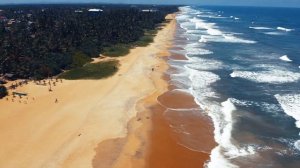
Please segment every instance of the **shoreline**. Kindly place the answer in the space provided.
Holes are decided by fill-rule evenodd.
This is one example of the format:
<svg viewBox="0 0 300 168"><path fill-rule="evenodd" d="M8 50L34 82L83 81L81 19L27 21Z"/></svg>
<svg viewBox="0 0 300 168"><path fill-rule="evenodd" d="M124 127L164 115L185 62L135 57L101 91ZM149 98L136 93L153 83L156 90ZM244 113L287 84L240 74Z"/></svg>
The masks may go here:
<svg viewBox="0 0 300 168"><path fill-rule="evenodd" d="M22 98L7 96L8 100L4 99L0 100L0 106L5 107L0 114L0 143L5 144L0 152L0 165L7 168L22 167L25 165L31 168L46 167L97 167L95 159L99 152L97 148L101 142L105 144L101 151L110 156L104 158L106 163L101 163L101 167L125 167L129 165L133 167L133 156L139 156L136 160L143 166L144 160L136 149L140 149L141 142L139 137L134 134L129 134L130 130L139 129L143 119L150 122L150 115L139 112L145 107L140 105L141 99L153 94L158 93L156 85L166 85L160 81L152 81L151 75L159 80L161 74L157 71L162 68L161 72L166 70L165 64L159 64L161 58L156 55L159 54L165 55L166 51L164 50L167 42L165 35L172 29L169 23L164 28L158 32L153 43L146 47L138 47L130 50L128 56L117 58L121 65L119 71L113 76L106 79L98 80L74 80L76 81L64 80L52 88L52 92L48 92L48 87L43 85L37 85L32 82L17 89L16 92L28 93L28 97ZM116 149L115 155L111 149ZM137 121L132 124L128 121ZM115 148L110 148L110 143ZM147 132L140 131L142 134ZM111 143L112 140L117 143ZM155 68L154 72L151 68ZM114 144L118 144L116 148Z"/></svg>
<svg viewBox="0 0 300 168"><path fill-rule="evenodd" d="M154 39L153 45L159 47L158 52L152 56L154 58L155 62L152 67L154 70L150 74L149 78L151 79L152 83L155 88L149 95L146 95L137 102L135 106L137 111L137 115L133 118L132 118L128 124L128 133L126 137L122 138L112 139L101 143L96 147L96 152L98 148L98 157L96 156L93 161L94 165L94 168L101 167L103 161L107 160L111 160L110 167L119 168L126 168L130 167L135 168L147 167L147 161L145 160L147 156L147 150L151 145L149 141L150 132L152 128L153 120L152 116L153 111L149 109L157 103L157 97L168 89L168 83L162 78L163 74L167 71L169 67L166 60L169 55L168 48L172 45L171 43L174 35L176 23L175 14L171 14L166 17L172 20L163 29L159 31L157 35ZM115 155L110 157L105 154L101 152L103 147L108 147L112 151L120 152Z"/></svg>
<svg viewBox="0 0 300 168"><path fill-rule="evenodd" d="M148 168L161 168L170 167L175 168L204 166L210 158L210 152L216 145L213 135L213 125L211 120L208 116L203 114L199 106L195 101L193 96L189 94L179 93L172 93L178 88L169 83L170 77L166 72L172 68L167 61L171 59L182 60L188 60L185 56L171 52L170 50L173 46L173 41L175 37L177 26L175 15L172 15L173 19L168 26L172 27L165 39L167 44L164 48L164 51L158 54L159 61L156 66L155 71L151 76L157 91L142 99L135 105L138 112L136 117L131 120L128 125L129 132L125 138L121 139L120 138L107 141L99 144L97 148L100 151L98 157L94 157L94 167L99 167L106 159L102 159L105 153L101 153L102 148L109 146L110 151L122 151L114 156L110 157L111 163L111 167L118 168L126 168L128 167L139 168L143 167ZM189 137L185 135L176 133L170 124L179 125L188 122L187 128L193 135ZM176 112L166 116L167 108L178 109L186 108L197 109L197 110ZM185 139L192 139L191 143ZM183 115L179 113L184 113Z"/></svg>
<svg viewBox="0 0 300 168"><path fill-rule="evenodd" d="M159 168L170 167L174 168L191 167L200 167L205 165L209 161L211 150L217 145L214 139L214 128L211 119L208 115L203 113L203 109L196 103L194 96L187 92L183 92L176 86L170 83L171 78L170 75L178 72L166 61L173 60L188 60L185 56L171 51L180 49L175 47L175 39L179 29L180 29L177 23L175 27L176 31L173 38L174 43L168 48L169 55L166 60L163 60L168 67L167 71L163 72L163 79L167 85L167 89L158 96L156 102L153 106L149 107L152 112L152 126L149 137L150 137L150 146L147 150L147 167L151 168L154 167ZM170 74L165 73L169 71Z"/></svg>
<svg viewBox="0 0 300 168"><path fill-rule="evenodd" d="M91 167L95 168L112 167L116 168L167 167L198 167L206 162L209 158L209 148L214 145L209 136L211 129L208 118L199 114L199 107L195 102L192 96L173 92L177 88L169 83L170 78L167 73L171 68L167 61L170 59L185 60L183 55L175 54L170 51L172 47L178 25L175 18L176 14L170 14L166 17L171 20L156 35L153 43L145 47L138 47L130 50L129 54L123 57L116 58L120 63L120 69L114 76L99 80L64 80L53 87L53 92L48 92L48 86L37 85L32 82L17 89L16 91L29 93L27 99L14 98L14 103L11 95L7 99L0 100L0 106L5 107L0 116L0 143L6 144L0 152L0 165L9 168L27 166L31 168L46 167ZM187 128L194 133L196 137L188 137L184 134L178 134L170 125L190 123ZM166 117L167 107L178 108L193 108L197 111L185 111L186 116L171 110ZM202 138L206 138L202 146L197 143L185 141L189 138L203 142ZM182 102L181 98L187 100Z"/></svg>

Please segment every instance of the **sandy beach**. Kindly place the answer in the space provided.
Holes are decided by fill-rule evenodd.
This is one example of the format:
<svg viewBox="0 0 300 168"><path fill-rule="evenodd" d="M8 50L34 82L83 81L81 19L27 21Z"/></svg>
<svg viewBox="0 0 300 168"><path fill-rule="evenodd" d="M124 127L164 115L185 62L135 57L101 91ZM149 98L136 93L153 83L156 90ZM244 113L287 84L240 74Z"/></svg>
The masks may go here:
<svg viewBox="0 0 300 168"><path fill-rule="evenodd" d="M143 167L180 167L185 166L190 167L201 166L209 157L209 153L193 151L179 144L181 138L179 134L175 134L169 126L170 121L177 122L183 121L191 123L193 128L202 127L198 135L204 137L212 130L206 126L207 120L200 117L187 116L182 118L175 113L168 116L169 121L164 117L166 106L187 107L198 107L190 95L184 95L171 92L165 72L169 69L166 61L171 55L168 50L172 46L176 25L175 15L166 16L172 20L163 29L159 31L152 44L146 47L133 48L128 55L118 58L120 65L118 73L109 78L100 80L81 80L71 81L65 80L57 82L56 86L52 86L52 92L48 92L48 86L37 85L32 82L19 88L15 91L28 93L28 98L14 98L10 95L5 99L0 100L0 141L1 145L0 156L0 167L11 168L21 167L28 168L54 168L58 167L71 168L86 168L90 167L99 168L121 167L123 168L134 167L138 168ZM174 58L183 59L181 55L173 55ZM212 140L208 136L207 141ZM181 99L187 100L182 103ZM188 165L183 163L188 161ZM210 149L214 142L208 148Z"/></svg>
<svg viewBox="0 0 300 168"><path fill-rule="evenodd" d="M136 107L138 101L147 96L157 92L156 84L153 80L152 76L161 76L156 72L152 72L152 68L159 65L161 58L157 56L167 49L167 42L172 36L175 22L174 20L159 32L155 39L155 42L148 46L132 49L129 55L119 58L121 66L117 74L112 77L101 80L83 80L58 82L56 86L53 86L53 92L48 92L48 87L34 84L32 82L19 88L15 91L28 93L28 99L24 98L20 100L16 97L12 103L12 96L7 97L8 100L4 99L0 100L1 113L0 114L0 141L1 145L0 158L0 165L5 168L26 167L34 168L39 167L111 167L109 161L96 165L97 156L106 149L98 150L97 146L107 140L119 138L126 138L128 130L132 129L127 127L130 120L135 120L138 111ZM104 152L113 154L107 146L108 152ZM132 126L139 127L138 122ZM57 98L58 102L54 103Z"/></svg>
<svg viewBox="0 0 300 168"><path fill-rule="evenodd" d="M170 82L170 74L178 73L177 70L172 67L168 67L167 72L169 73L164 73L163 78L162 78L168 85L167 89L156 98L156 103L149 107L152 112L152 122L151 129L149 133L149 142L150 144L146 151L147 151L146 157L147 167L152 168L170 168L168 167L177 168L189 168L202 167L210 160L210 152L216 145L213 132L214 128L210 118L203 111L195 101L193 96L177 87ZM185 56L172 51L182 50L182 48L173 47L174 43L169 49L169 55L167 60L187 60ZM177 25L175 33L181 28ZM177 40L173 39L173 43Z"/></svg>

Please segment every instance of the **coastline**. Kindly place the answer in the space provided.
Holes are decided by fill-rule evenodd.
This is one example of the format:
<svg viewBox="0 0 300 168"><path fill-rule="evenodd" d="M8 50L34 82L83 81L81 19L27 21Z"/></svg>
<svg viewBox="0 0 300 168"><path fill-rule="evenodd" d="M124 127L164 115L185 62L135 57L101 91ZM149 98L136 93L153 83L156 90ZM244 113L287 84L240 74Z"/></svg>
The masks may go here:
<svg viewBox="0 0 300 168"><path fill-rule="evenodd" d="M128 124L128 133L126 137L113 139L101 143L96 147L97 154L93 161L93 164L95 168L103 166L103 162L109 160L108 167L121 168L126 168L130 167L135 168L147 167L147 156L148 150L151 146L150 137L150 133L152 129L153 121L153 112L151 107L156 105L158 96L167 91L169 86L167 82L163 77L163 74L167 71L169 67L166 61L170 54L168 50L171 47L176 27L176 22L175 18L176 14L171 14L166 17L172 20L161 30L160 30L154 39L154 43L150 44L154 47L158 49L156 53L152 56L152 60L154 63L152 67L154 70L150 73L149 78L151 80L152 84L155 89L149 94L140 99L135 105L137 111L137 115L133 118L132 118ZM107 153L103 152L103 148L109 148L110 151L116 151L116 153L110 156L107 156Z"/></svg>
<svg viewBox="0 0 300 168"><path fill-rule="evenodd" d="M166 53L166 43L169 39L164 35L170 34L172 27L169 22L164 29L160 30L155 38L153 43L146 47L139 47L132 49L128 55L124 57L117 58L121 65L119 71L113 76L106 79L98 80L80 80L72 81L64 80L53 87L53 91L49 92L47 86L37 85L32 82L17 89L16 91L28 93L28 99L13 98L11 95L4 99L0 100L0 106L6 110L1 110L0 119L0 143L5 144L0 152L0 165L7 168L14 167L24 167L24 165L31 168L40 167L97 167L95 161L99 153L97 146L102 143L106 143L111 144L110 140L117 142L112 145L119 144L117 149L122 148L122 155L115 160L114 156L106 159L105 165L101 162L101 167L120 167L132 164L131 160L133 160L128 152L136 153L135 149L139 148L140 139L129 133L128 130L140 129L142 125L140 121L144 118L150 123L150 117L145 113L141 113L139 108L145 108L141 105L141 99L159 92L155 85L168 85L152 80L153 75L157 79L161 77L158 70L165 71L168 67L160 63L161 58L157 54L159 53L163 55ZM100 150L107 154L113 154L107 144ZM138 121L133 124L127 122L137 120ZM111 165L110 159L113 159L114 166ZM143 159L137 159L143 165ZM121 150L115 150L119 153ZM155 68L154 72L151 68ZM58 103L54 102L58 99Z"/></svg>
<svg viewBox="0 0 300 168"><path fill-rule="evenodd" d="M47 86L36 85L32 82L17 89L18 92L28 92L28 99L17 99L13 103L10 95L7 100L0 100L0 106L5 107L0 116L0 143L6 144L0 152L0 165L10 168L26 166L31 168L40 167L91 167L95 168L112 167L116 168L165 167L198 167L205 164L209 157L209 149L215 145L211 137L212 129L209 119L205 116L197 115L193 112L186 111L185 115L175 112L166 116L167 107L178 108L199 108L191 95L173 92L176 87L170 84L167 72L171 68L166 61L170 59L185 60L184 55L170 53L178 26L175 18L176 14L171 14L166 17L171 20L156 35L153 43L146 47L138 47L130 50L129 55L115 59L120 62L120 69L114 76L100 80L77 80L73 81L65 80L53 87L53 92L49 92ZM186 135L176 133L170 124L180 124L180 122L190 123L188 130L195 132L195 137L186 137ZM185 138L191 138L201 142L186 147L190 142L185 141ZM199 147L199 151L194 149ZM58 99L58 103L54 102Z"/></svg>
<svg viewBox="0 0 300 168"><path fill-rule="evenodd" d="M204 166L209 161L211 150L216 146L216 142L214 141L213 124L209 116L207 116L196 102L194 96L184 91L172 84L170 75L178 73L167 61L173 60L176 61L187 60L186 56L175 52L178 50L184 50L176 45L176 38L181 38L178 36L181 28L176 23L172 43L168 49L168 57L164 61L168 68L166 71L162 72L163 77L162 78L167 85L167 89L159 94L152 106L148 107L152 115L152 122L151 129L149 133L149 146L147 149L147 155L146 157L147 167L152 168L154 167L159 168L169 167L176 168L189 167L191 168ZM179 43L180 47L184 44Z"/></svg>
<svg viewBox="0 0 300 168"><path fill-rule="evenodd" d="M144 167L148 168L161 168L170 167L174 168L191 167L200 167L205 165L210 158L210 152L216 145L213 135L213 125L210 118L202 113L198 104L194 101L194 97L188 93L176 92L177 88L170 83L170 77L166 72L173 68L168 64L168 60L185 60L186 56L170 52L170 49L174 47L173 43L178 26L176 22L175 15L172 15L173 20L169 24L158 36L155 41L160 40L160 36L164 36L164 46L160 47L162 51L157 54L157 61L154 72L149 76L153 82L156 89L153 93L143 98L136 104L137 114L129 123L128 128L128 135L124 138L119 138L100 143L96 149L98 155L93 159L94 167L102 167L105 162L109 160L110 163L108 167L121 168L125 168L129 167L138 168ZM188 122L187 129L193 134L190 136L176 132L172 124L179 126ZM107 157L107 153L103 152L103 148L113 151L113 155ZM189 108L197 110L183 110L179 112L175 109L189 109ZM168 110L168 107L175 110ZM170 115L165 114L171 111Z"/></svg>

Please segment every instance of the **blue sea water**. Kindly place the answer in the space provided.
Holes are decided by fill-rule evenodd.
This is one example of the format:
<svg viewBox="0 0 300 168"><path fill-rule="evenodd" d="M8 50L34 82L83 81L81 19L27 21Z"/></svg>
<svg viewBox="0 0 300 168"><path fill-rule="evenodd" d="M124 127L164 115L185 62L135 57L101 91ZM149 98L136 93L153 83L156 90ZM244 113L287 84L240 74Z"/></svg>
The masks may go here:
<svg viewBox="0 0 300 168"><path fill-rule="evenodd" d="M177 21L180 28L177 32L175 43L182 50L172 51L185 55L189 60L169 60L170 65L178 69L179 73L171 75L171 82L181 88L187 90L194 95L197 102L214 123L214 131L215 141L219 144L211 152L211 157L206 166L215 168L226 167L254 167L258 168L273 167L300 167L300 56L300 9L292 8L231 7L199 7L187 6L179 8L181 12L177 15Z"/></svg>

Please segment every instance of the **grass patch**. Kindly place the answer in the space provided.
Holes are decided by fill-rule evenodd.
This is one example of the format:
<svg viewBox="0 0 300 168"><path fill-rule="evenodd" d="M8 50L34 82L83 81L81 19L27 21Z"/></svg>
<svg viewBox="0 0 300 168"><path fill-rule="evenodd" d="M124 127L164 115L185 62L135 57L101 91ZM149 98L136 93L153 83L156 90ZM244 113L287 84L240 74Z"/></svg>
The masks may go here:
<svg viewBox="0 0 300 168"><path fill-rule="evenodd" d="M146 35L144 36L150 36L148 35L154 36L158 33L158 29L156 28L157 29L150 30L146 30L144 34Z"/></svg>
<svg viewBox="0 0 300 168"><path fill-rule="evenodd" d="M150 35L146 35L144 36L137 41L133 43L136 47L137 46L143 47L147 46L151 43L153 42L154 36Z"/></svg>
<svg viewBox="0 0 300 168"><path fill-rule="evenodd" d="M60 78L71 80L86 79L99 79L106 78L115 74L118 70L118 61L117 61L113 60L115 61L111 61L96 63L90 63L82 67L76 68L66 72L62 73L59 77Z"/></svg>
<svg viewBox="0 0 300 168"><path fill-rule="evenodd" d="M70 68L74 68L81 67L87 63L92 61L92 59L82 52L79 51L75 53L72 56L72 65L71 63Z"/></svg>
<svg viewBox="0 0 300 168"><path fill-rule="evenodd" d="M104 48L102 53L103 55L113 57L124 56L128 54L129 54L130 50L130 45L122 44L116 44L118 45L114 45L110 47L106 47Z"/></svg>
<svg viewBox="0 0 300 168"><path fill-rule="evenodd" d="M158 32L158 29L154 29L152 30L145 30L144 36L142 37L137 41L132 44L135 46L143 47L147 46L154 41L154 38Z"/></svg>
<svg viewBox="0 0 300 168"><path fill-rule="evenodd" d="M158 28L151 30L144 30L144 36L142 37L138 40L134 42L127 44L117 44L109 47L105 47L103 50L102 54L106 56L113 57L125 56L125 55L129 54L131 48L133 48L137 46L142 47L148 46L148 45L154 41L153 39L160 29Z"/></svg>

